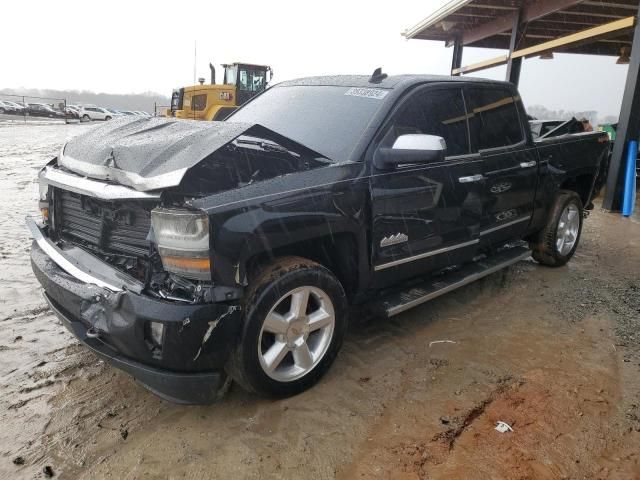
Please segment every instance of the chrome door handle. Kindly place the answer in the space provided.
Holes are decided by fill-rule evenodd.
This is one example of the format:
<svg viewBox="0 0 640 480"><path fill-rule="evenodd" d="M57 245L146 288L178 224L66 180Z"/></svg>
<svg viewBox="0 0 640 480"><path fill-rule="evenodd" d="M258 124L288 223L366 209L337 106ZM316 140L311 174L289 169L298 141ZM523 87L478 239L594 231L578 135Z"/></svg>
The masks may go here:
<svg viewBox="0 0 640 480"><path fill-rule="evenodd" d="M485 178L482 174L478 174L476 175L461 177L459 177L459 182L462 183L467 183L478 182L484 180Z"/></svg>
<svg viewBox="0 0 640 480"><path fill-rule="evenodd" d="M536 166L537 162L535 161L532 161L528 162L521 162L520 165L521 168L528 168Z"/></svg>

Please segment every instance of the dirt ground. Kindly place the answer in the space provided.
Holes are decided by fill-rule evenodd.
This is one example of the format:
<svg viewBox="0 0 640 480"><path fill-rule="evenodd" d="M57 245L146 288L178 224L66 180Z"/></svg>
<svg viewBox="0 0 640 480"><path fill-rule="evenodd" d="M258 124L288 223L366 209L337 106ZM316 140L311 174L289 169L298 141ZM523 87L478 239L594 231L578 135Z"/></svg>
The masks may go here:
<svg viewBox="0 0 640 480"><path fill-rule="evenodd" d="M103 363L74 339L45 307L28 262L29 241L22 217L36 211L36 169L57 152L63 139L91 126L0 126L0 474L0 479L43 478L45 466L61 479L248 478L389 479L640 479L640 220L594 211L586 221L580 248L568 266L551 270L528 260L390 320L354 317L343 349L327 376L313 389L291 399L273 401L250 396L235 386L220 404L194 407L177 406L158 399L121 372ZM509 423L514 432L500 433L494 429L497 421Z"/></svg>

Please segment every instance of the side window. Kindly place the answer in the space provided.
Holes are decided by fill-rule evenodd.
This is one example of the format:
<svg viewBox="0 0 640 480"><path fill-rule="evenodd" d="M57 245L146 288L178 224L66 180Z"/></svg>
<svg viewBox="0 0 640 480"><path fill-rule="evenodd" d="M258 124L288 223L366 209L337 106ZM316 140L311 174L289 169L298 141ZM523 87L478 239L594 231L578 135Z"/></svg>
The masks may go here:
<svg viewBox="0 0 640 480"><path fill-rule="evenodd" d="M406 134L412 134L419 133L435 135L443 137L447 145L446 156L463 155L469 153L467 119L461 90L456 88L414 93L404 104L398 112L390 128L383 139L383 145L391 147L399 135Z"/></svg>
<svg viewBox="0 0 640 480"><path fill-rule="evenodd" d="M206 108L207 100L207 95L205 94L202 94L198 95L194 95L192 98L192 110L198 111L202 111Z"/></svg>
<svg viewBox="0 0 640 480"><path fill-rule="evenodd" d="M466 96L469 113L469 124L473 148L474 151L508 146L516 144L524 140L516 105L516 100L508 89L500 88L468 88Z"/></svg>

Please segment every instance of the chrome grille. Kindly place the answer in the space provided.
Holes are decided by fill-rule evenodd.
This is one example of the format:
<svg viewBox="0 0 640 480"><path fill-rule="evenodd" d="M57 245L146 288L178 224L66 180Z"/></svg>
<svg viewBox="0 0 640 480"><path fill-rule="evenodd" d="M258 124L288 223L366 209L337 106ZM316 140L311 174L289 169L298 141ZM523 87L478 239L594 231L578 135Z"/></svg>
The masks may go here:
<svg viewBox="0 0 640 480"><path fill-rule="evenodd" d="M64 239L89 247L93 247L106 254L110 253L129 255L137 257L147 257L149 252L149 242L147 238L150 228L150 210L155 206L150 202L130 201L110 202L56 188L54 210L56 231Z"/></svg>

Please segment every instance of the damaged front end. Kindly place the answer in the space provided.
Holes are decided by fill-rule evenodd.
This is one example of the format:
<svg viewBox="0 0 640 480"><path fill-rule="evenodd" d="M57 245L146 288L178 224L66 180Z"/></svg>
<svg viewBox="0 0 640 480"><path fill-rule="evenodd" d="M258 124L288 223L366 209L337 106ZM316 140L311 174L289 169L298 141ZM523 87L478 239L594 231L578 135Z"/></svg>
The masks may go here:
<svg viewBox="0 0 640 480"><path fill-rule="evenodd" d="M34 271L44 288L47 301L69 329L84 343L133 375L153 391L175 401L203 403L213 400L226 384L224 369L241 327L240 302L247 276L235 252L241 240L235 239L232 248L220 238L225 228L212 223L221 219L195 206L214 196L236 191L274 178L331 165L331 161L293 141L260 126L227 122L191 122L160 119L113 120L71 140L61 150L60 154L39 173L42 221L27 220L34 239L31 256Z"/></svg>
<svg viewBox="0 0 640 480"><path fill-rule="evenodd" d="M138 192L128 187L85 178L60 168L53 161L40 174L42 220L26 219L34 241L31 254L33 269L44 290L46 300L68 329L85 344L116 366L128 372L157 394L172 401L184 403L210 403L223 394L228 382L224 368L240 326L238 301L240 289L215 286L211 279L211 273L208 217L201 212L173 206L156 193Z"/></svg>

